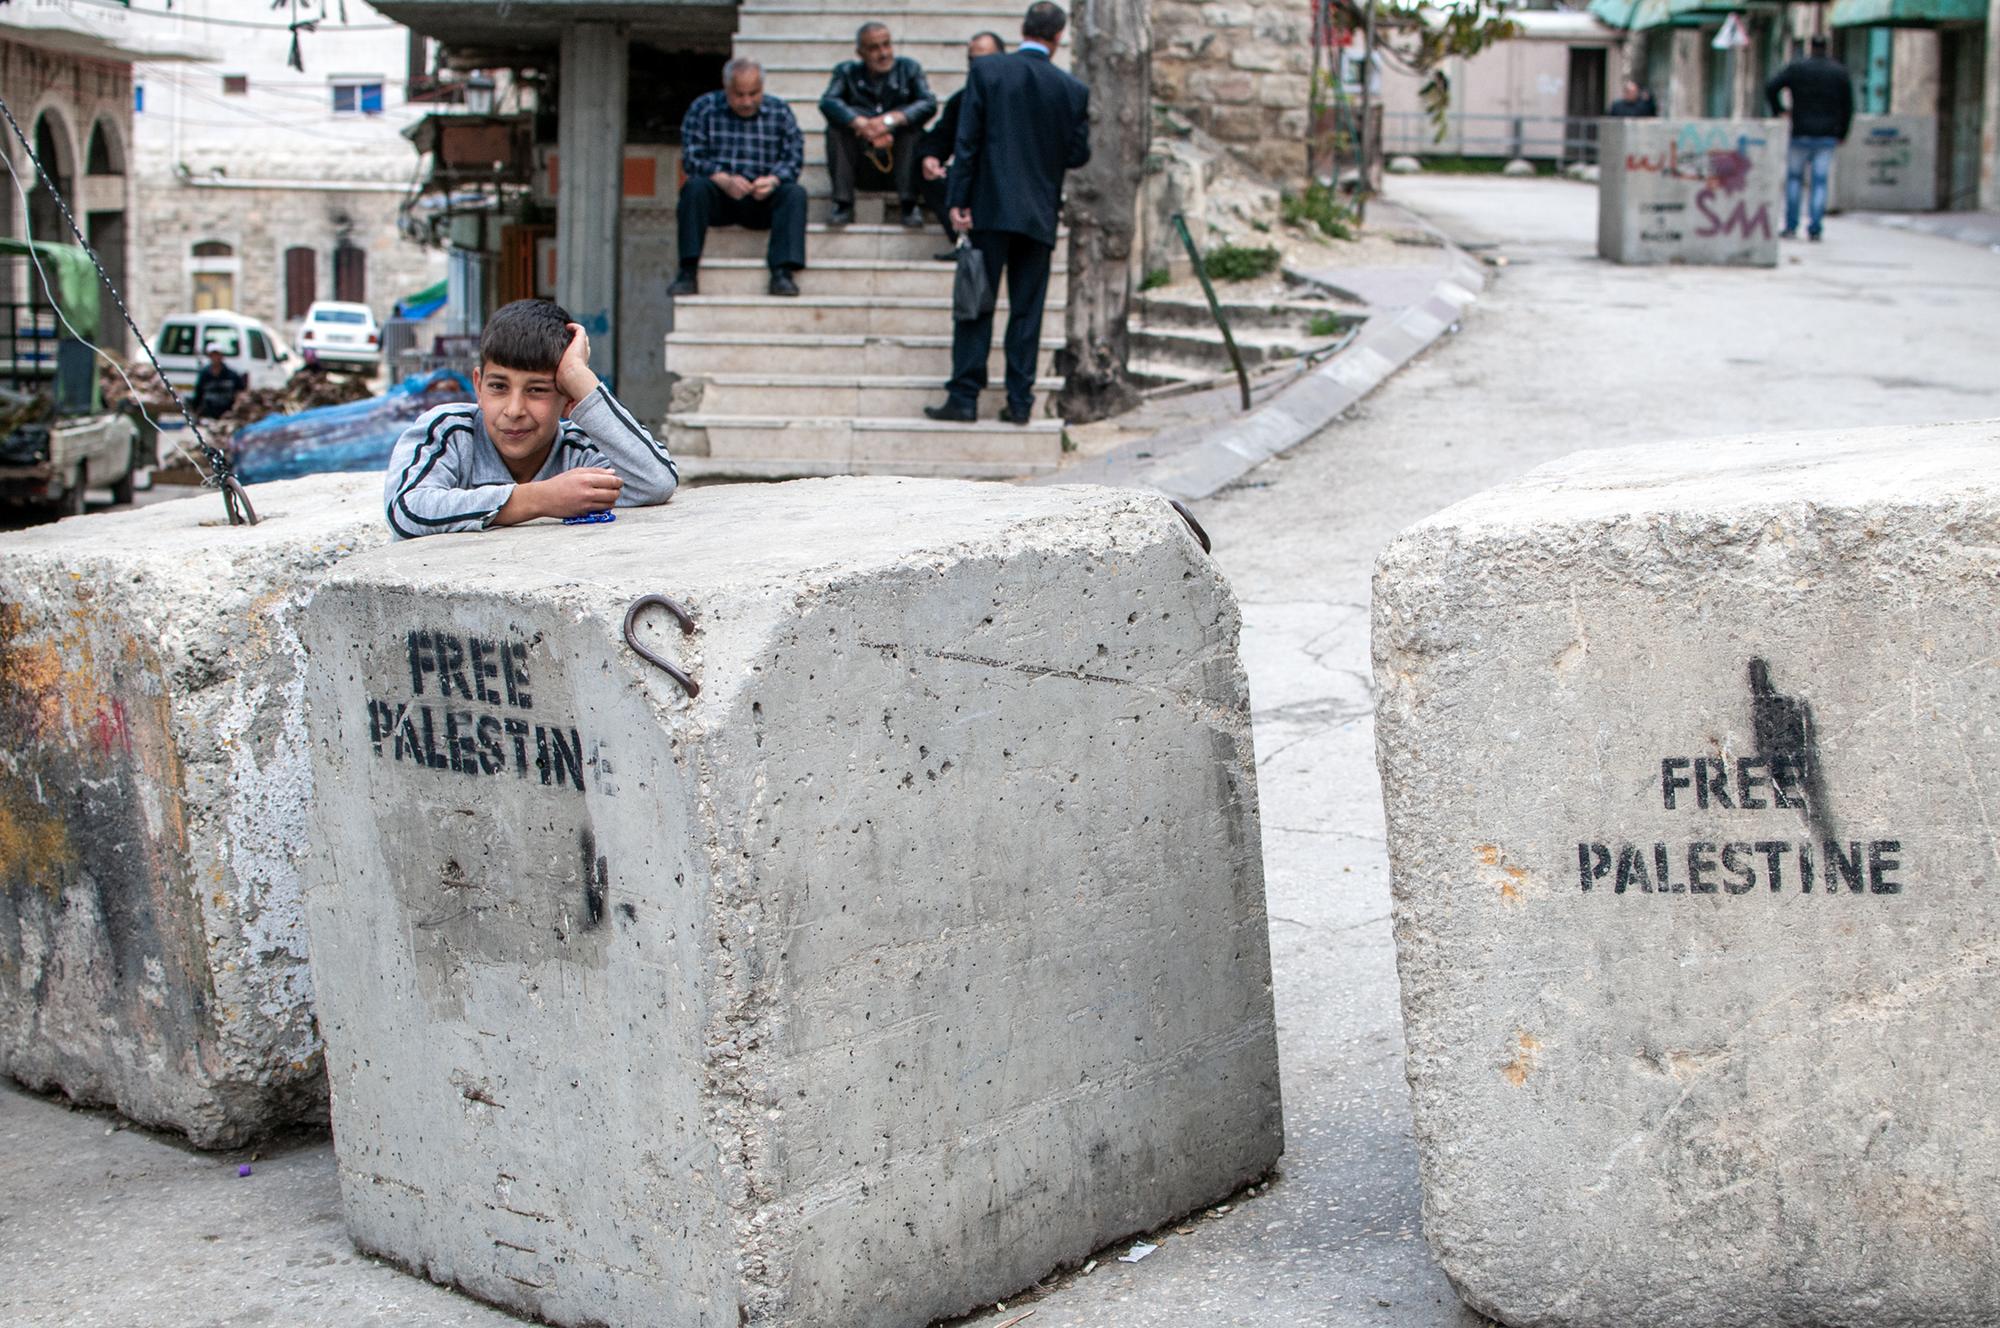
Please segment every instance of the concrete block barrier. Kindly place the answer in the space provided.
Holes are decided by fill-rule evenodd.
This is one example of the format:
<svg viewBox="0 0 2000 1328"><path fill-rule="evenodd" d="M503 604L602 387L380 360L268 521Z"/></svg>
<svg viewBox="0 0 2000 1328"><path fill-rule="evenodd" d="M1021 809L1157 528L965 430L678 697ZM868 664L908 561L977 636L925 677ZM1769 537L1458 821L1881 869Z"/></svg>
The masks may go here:
<svg viewBox="0 0 2000 1328"><path fill-rule="evenodd" d="M2000 1044L1992 1033L2000 1005L2000 852L1992 787L1999 764L2000 420L1981 423L1756 437L1579 453L1446 510L1403 533L1378 561L1374 616L1379 761L1386 797L1397 945L1428 1241L1468 1304L1505 1324L1801 1328L1829 1323L1972 1328L2000 1306Z"/></svg>
<svg viewBox="0 0 2000 1328"><path fill-rule="evenodd" d="M899 479L838 479L695 489L601 527L546 526L421 541L349 560L316 596L306 630L316 790L310 922L346 1220L359 1246L526 1315L560 1324L919 1325L993 1301L1111 1241L1228 1194L1269 1169L1283 1145L1249 714L1233 596L1170 506L1134 493ZM688 633L659 605L639 609L633 639L699 685L693 696L626 643L627 607L643 594L671 594L692 614Z"/></svg>
<svg viewBox="0 0 2000 1328"><path fill-rule="evenodd" d="M261 525L231 528L214 494L0 535L0 706L8 737L0 747L0 1071L34 1088L108 1106L145 1125L183 1132L202 1147L227 1147L325 1113L325 1084L312 1007L299 861L310 781L302 705L304 663L296 633L302 603L325 570L354 550L384 542L379 476L326 476L251 487Z"/></svg>
<svg viewBox="0 0 2000 1328"><path fill-rule="evenodd" d="M1599 121L1600 151L1598 252L1601 257L1622 264L1681 263L1685 264L1775 266L1778 261L1778 235L1784 223L1784 193L1789 130L1784 120L1692 120L1609 118Z"/></svg>

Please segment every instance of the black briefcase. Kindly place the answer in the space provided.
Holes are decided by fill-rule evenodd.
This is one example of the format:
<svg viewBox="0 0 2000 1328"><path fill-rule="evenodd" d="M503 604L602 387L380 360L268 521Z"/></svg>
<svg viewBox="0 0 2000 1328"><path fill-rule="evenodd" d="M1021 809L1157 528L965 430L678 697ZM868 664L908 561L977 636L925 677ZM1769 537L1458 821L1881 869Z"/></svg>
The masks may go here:
<svg viewBox="0 0 2000 1328"><path fill-rule="evenodd" d="M961 235L956 244L956 266L953 291L953 316L955 321L975 321L991 314L995 305L995 292L985 266L984 255Z"/></svg>

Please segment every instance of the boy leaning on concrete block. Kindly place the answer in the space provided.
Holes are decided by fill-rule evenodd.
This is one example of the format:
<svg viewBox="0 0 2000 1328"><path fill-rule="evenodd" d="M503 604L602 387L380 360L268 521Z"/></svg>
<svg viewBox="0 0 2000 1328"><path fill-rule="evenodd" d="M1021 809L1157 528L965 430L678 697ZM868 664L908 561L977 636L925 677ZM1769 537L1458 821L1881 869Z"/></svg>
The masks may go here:
<svg viewBox="0 0 2000 1328"><path fill-rule="evenodd" d="M666 450L604 387L590 368L588 334L551 300L529 299L510 303L492 315L480 339L480 368L474 373L477 403L453 403L429 411L406 430L394 448L385 479L385 514L397 539L516 524L544 517L566 518L667 501L678 484L678 469Z"/></svg>

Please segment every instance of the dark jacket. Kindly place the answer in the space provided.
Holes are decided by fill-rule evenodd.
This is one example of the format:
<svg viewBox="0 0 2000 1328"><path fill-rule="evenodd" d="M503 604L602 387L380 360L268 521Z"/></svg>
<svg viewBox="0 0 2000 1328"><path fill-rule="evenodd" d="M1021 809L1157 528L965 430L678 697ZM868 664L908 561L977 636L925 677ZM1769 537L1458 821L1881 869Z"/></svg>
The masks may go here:
<svg viewBox="0 0 2000 1328"><path fill-rule="evenodd" d="M1652 97L1643 94L1635 99L1618 99L1610 104L1607 114L1612 117L1648 118L1658 116L1657 104Z"/></svg>
<svg viewBox="0 0 2000 1328"><path fill-rule="evenodd" d="M1811 56L1790 62L1766 83L1766 97L1773 115L1786 113L1778 95L1782 89L1790 89L1790 115L1793 138L1815 137L1844 140L1848 134L1853 114L1852 84L1846 68L1831 57Z"/></svg>
<svg viewBox="0 0 2000 1328"><path fill-rule="evenodd" d="M1023 49L973 61L965 87L948 186L948 206L971 209L974 229L1018 232L1052 246L1057 238L1063 173L1089 161L1088 89L1038 50Z"/></svg>
<svg viewBox="0 0 2000 1328"><path fill-rule="evenodd" d="M228 411L236 399L247 387L247 378L224 364L219 368L212 363L204 365L197 375L192 393L197 413L204 417L219 417Z"/></svg>
<svg viewBox="0 0 2000 1328"><path fill-rule="evenodd" d="M946 100L938 117L925 132L920 142L918 152L919 159L935 156L940 162L949 162L954 150L964 93L962 89Z"/></svg>
<svg viewBox="0 0 2000 1328"><path fill-rule="evenodd" d="M846 60L837 66L819 104L828 124L844 127L857 118L896 112L904 116L911 126L922 126L936 111L938 105L918 62L907 57L897 57L889 71L879 80L872 78L861 60Z"/></svg>

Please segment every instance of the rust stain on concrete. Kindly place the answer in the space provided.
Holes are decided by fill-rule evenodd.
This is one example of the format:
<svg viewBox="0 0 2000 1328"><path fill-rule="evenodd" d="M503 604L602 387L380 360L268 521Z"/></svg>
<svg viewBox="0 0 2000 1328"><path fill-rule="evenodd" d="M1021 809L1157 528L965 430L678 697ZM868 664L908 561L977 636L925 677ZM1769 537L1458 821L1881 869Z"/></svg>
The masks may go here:
<svg viewBox="0 0 2000 1328"><path fill-rule="evenodd" d="M1501 1069L1502 1076L1512 1085L1521 1086L1535 1069L1541 1044L1534 1036L1526 1032L1518 1032L1516 1038L1516 1052L1512 1060Z"/></svg>

